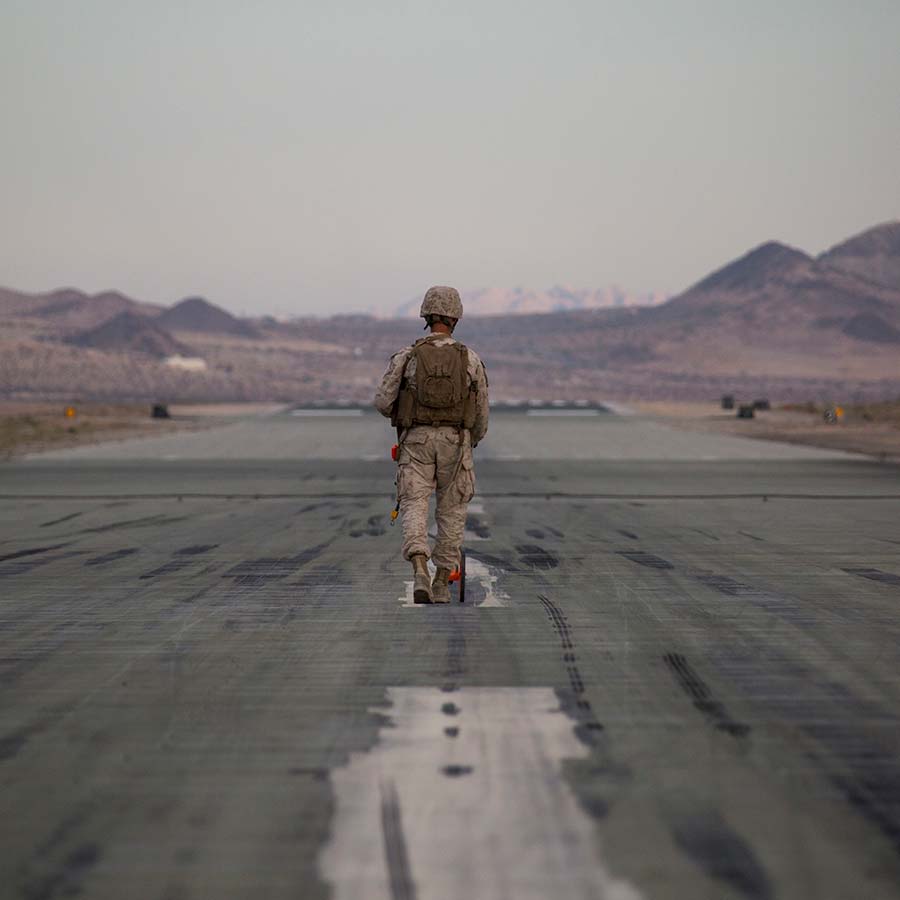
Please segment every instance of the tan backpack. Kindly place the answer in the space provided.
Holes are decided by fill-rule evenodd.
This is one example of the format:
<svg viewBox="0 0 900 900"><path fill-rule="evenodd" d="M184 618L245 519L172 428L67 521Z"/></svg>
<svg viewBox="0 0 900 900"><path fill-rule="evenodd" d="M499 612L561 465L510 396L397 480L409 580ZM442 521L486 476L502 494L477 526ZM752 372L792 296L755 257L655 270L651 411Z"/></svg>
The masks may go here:
<svg viewBox="0 0 900 900"><path fill-rule="evenodd" d="M404 375L398 396L394 424L401 428L408 428L414 425L446 425L469 428L474 424L475 404L472 395L476 387L469 384L468 371L468 350L463 344L457 342L440 346L426 337L416 343L410 356L416 360L415 389L410 386Z"/></svg>

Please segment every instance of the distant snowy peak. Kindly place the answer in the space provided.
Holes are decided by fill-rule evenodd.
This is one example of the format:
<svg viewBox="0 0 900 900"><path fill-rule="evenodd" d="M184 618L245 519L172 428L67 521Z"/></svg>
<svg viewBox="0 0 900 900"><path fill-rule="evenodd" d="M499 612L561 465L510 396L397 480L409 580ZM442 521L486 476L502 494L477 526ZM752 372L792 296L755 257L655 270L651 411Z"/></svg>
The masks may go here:
<svg viewBox="0 0 900 900"><path fill-rule="evenodd" d="M479 315L486 316L546 313L569 310L657 305L665 301L668 295L660 293L638 293L626 291L615 285L597 289L580 289L558 284L544 291L519 287L511 288L489 288L461 293L467 315ZM418 315L421 298L415 298L395 308L384 311L386 316L406 317Z"/></svg>

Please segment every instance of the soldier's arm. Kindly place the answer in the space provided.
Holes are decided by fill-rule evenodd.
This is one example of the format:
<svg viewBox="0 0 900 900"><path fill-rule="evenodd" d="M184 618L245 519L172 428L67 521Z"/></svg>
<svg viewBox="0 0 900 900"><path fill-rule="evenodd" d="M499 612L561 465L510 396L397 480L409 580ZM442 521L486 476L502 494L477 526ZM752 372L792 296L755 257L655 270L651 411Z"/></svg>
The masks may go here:
<svg viewBox="0 0 900 900"><path fill-rule="evenodd" d="M387 370L384 375L381 383L375 394L374 405L383 416L390 417L397 397L405 366L409 356L408 348L397 353L392 356Z"/></svg>
<svg viewBox="0 0 900 900"><path fill-rule="evenodd" d="M475 382L477 390L475 422L471 431L472 442L474 447L482 440L488 429L489 403L489 390L488 381L484 364L479 360L477 361Z"/></svg>

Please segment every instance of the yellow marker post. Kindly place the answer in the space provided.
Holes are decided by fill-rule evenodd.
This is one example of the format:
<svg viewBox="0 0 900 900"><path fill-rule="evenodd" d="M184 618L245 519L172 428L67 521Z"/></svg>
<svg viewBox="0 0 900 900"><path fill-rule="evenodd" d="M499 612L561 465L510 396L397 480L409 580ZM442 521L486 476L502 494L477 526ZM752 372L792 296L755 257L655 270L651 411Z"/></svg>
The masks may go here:
<svg viewBox="0 0 900 900"><path fill-rule="evenodd" d="M71 406L67 406L64 411L64 414L67 419L72 419L76 417L77 413L75 408Z"/></svg>

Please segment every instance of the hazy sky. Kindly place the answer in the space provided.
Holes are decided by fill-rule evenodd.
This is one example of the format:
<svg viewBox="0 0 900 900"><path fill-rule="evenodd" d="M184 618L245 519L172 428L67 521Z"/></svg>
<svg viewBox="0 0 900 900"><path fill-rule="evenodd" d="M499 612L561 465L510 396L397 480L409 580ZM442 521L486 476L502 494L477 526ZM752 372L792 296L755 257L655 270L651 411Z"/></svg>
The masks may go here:
<svg viewBox="0 0 900 900"><path fill-rule="evenodd" d="M678 291L730 258L771 237L817 252L870 225L900 217L900 8L899 0L601 0L538 2L490 0L414 3L279 0L0 0L0 285L35 291L71 284L92 291L114 286L137 298L167 303L194 293L244 313L326 313L401 303L436 282L461 287L623 284L628 289Z"/></svg>

